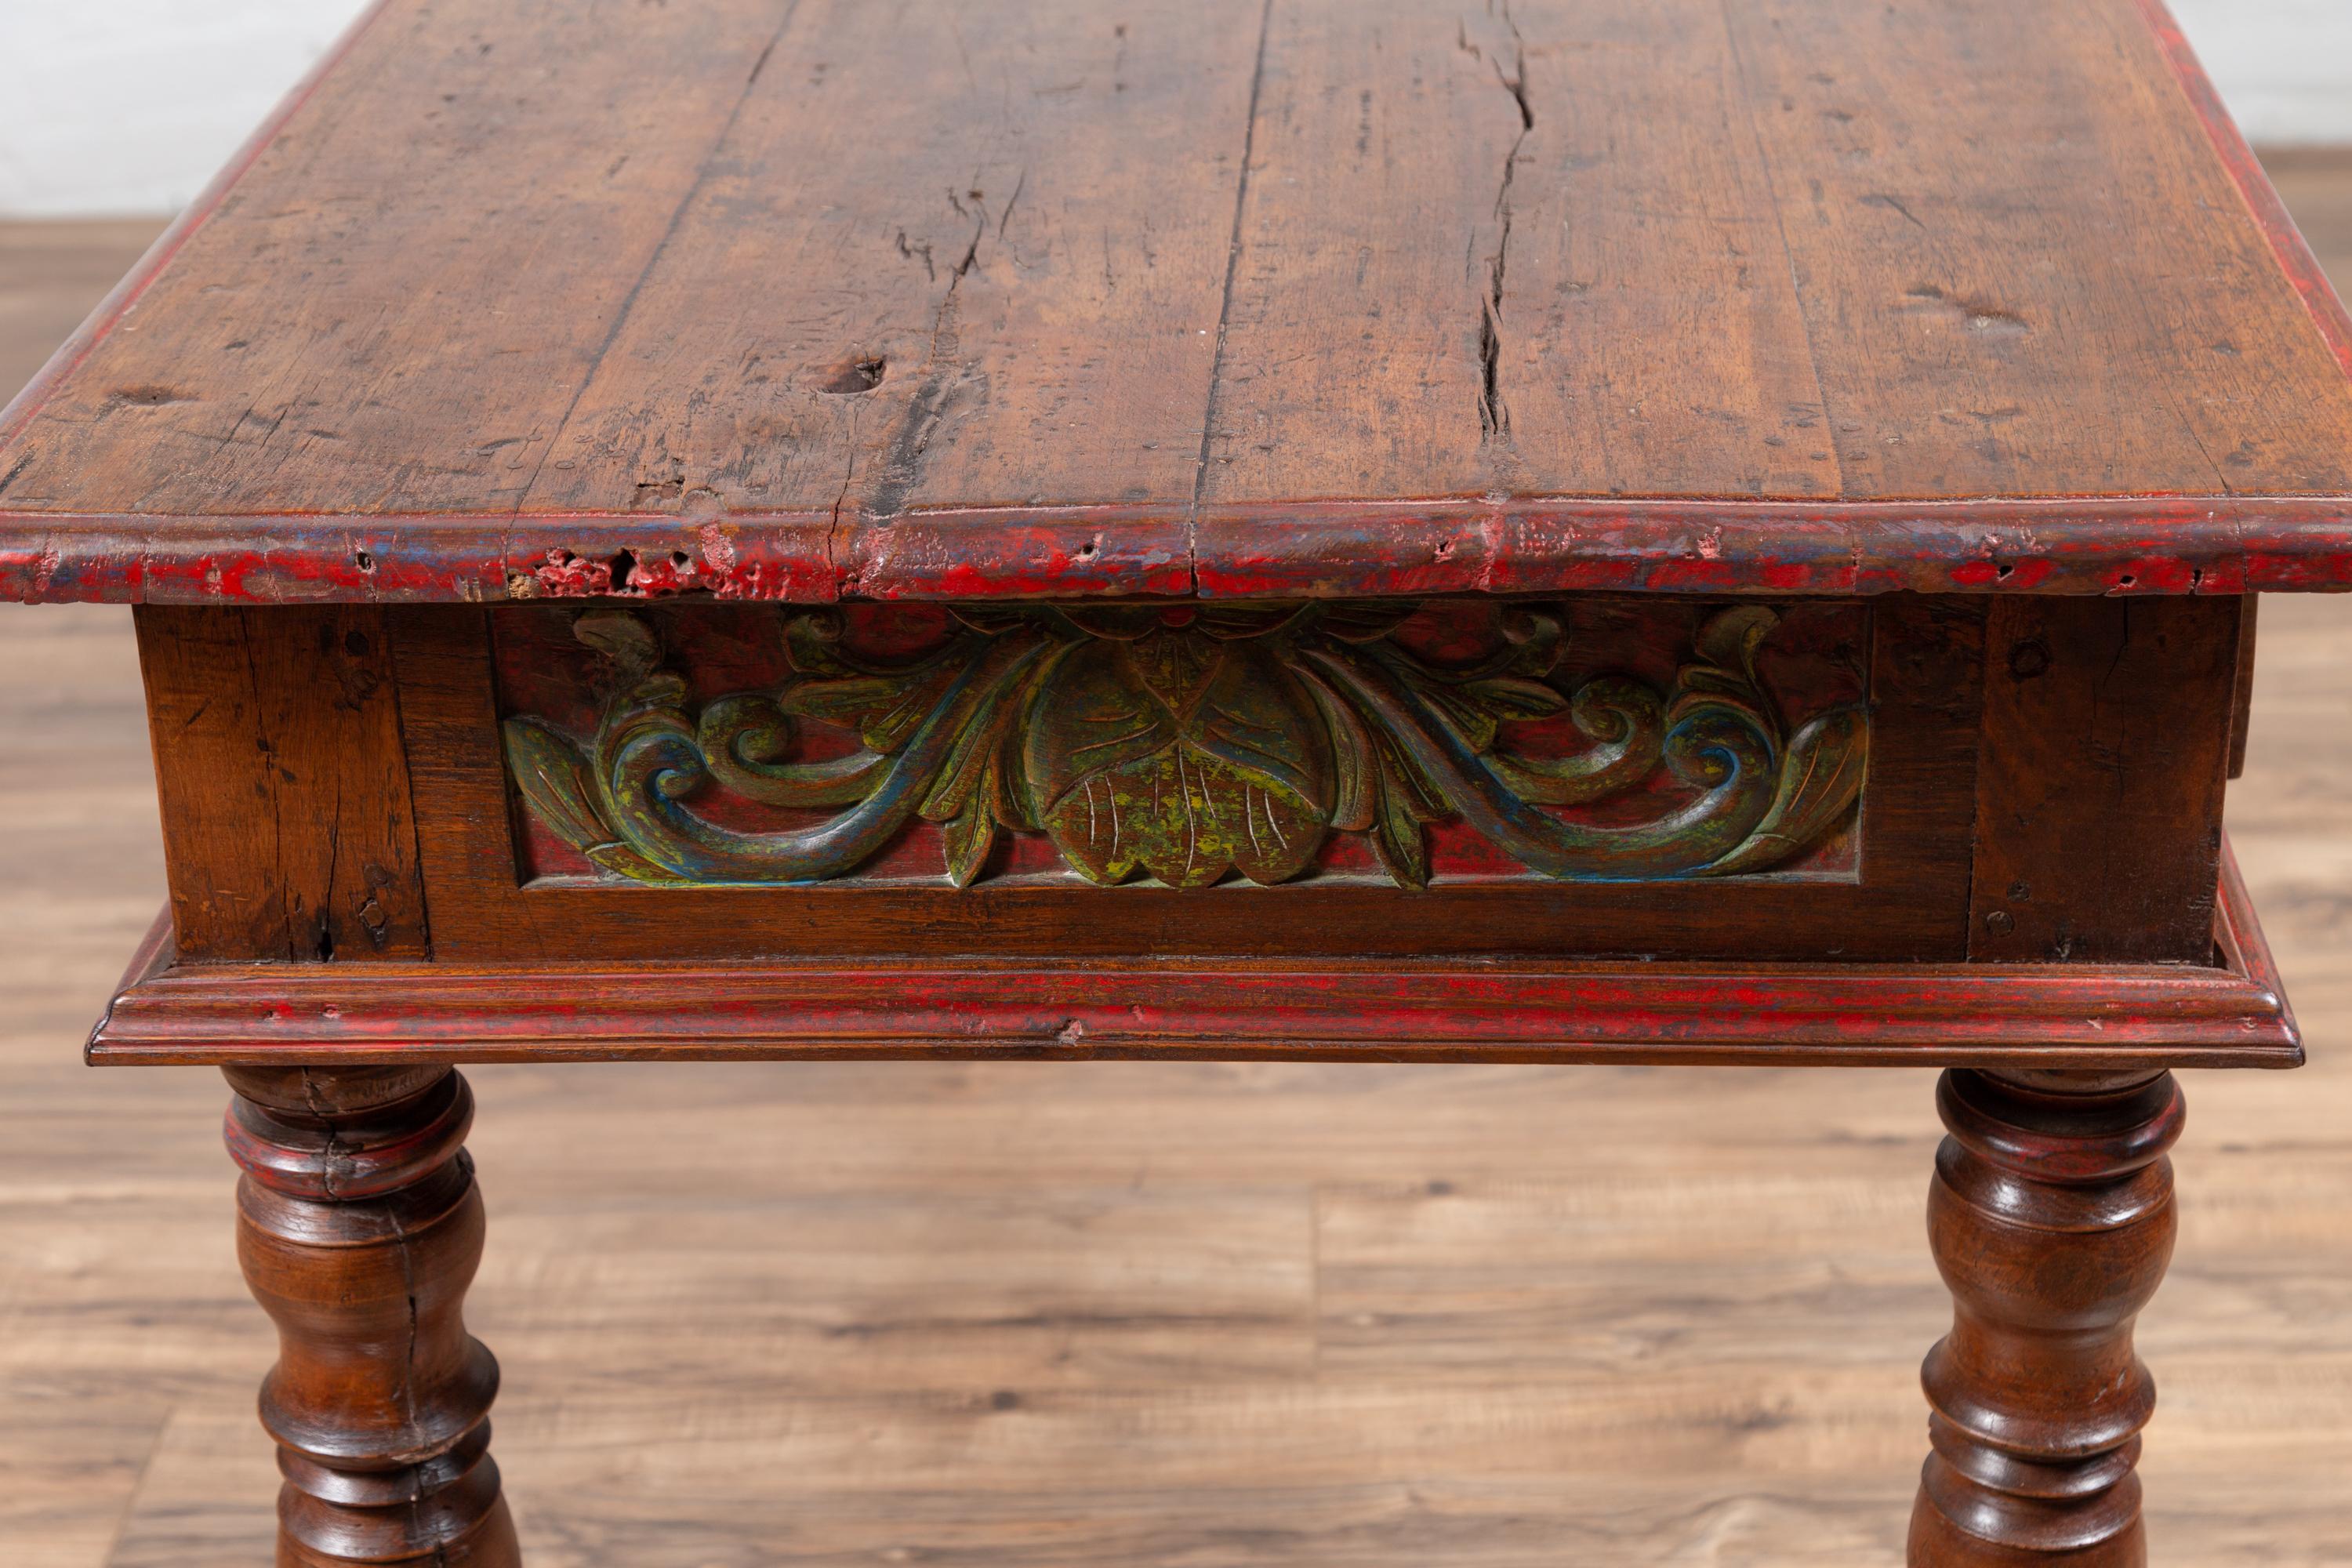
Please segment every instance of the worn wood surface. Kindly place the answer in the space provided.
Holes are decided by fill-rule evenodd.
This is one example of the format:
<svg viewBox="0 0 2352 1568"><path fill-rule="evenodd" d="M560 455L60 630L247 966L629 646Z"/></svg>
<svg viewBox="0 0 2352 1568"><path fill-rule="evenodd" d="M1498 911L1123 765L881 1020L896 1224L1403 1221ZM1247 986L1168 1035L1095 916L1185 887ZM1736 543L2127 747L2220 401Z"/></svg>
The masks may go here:
<svg viewBox="0 0 2352 1568"><path fill-rule="evenodd" d="M136 613L161 802L173 830L167 845L174 919L182 946L193 956L360 962L429 955L424 889L392 660L380 610L331 605L225 615L184 606L143 606Z"/></svg>
<svg viewBox="0 0 2352 1568"><path fill-rule="evenodd" d="M2352 582L2352 336L2153 1L1530 0L1444 8L1415 0L1141 0L1112 15L1084 0L874 7L849 0L709 0L653 7L591 0L387 0L0 426L0 586L20 598L456 598L698 589L762 597L1408 592L1505 585L1872 591L1895 586L2176 593Z"/></svg>
<svg viewBox="0 0 2352 1568"><path fill-rule="evenodd" d="M1978 806L1969 952L1973 959L2063 962L2182 961L2201 952L2213 920L2210 898L2233 736L2242 636L2242 602L2190 599L2114 602L2069 598L2001 600L1986 627L1985 731L1977 773Z"/></svg>
<svg viewBox="0 0 2352 1568"><path fill-rule="evenodd" d="M534 1568L669 1562L853 1563L927 1552L1022 1563L1528 1566L1555 1562L1881 1567L1898 1561L1925 1420L1912 1370L1949 1314L1920 1237L1919 1200L1937 1133L1924 1074L1137 1065L1038 1068L850 1064L479 1069L485 1119L471 1141L490 1191L492 1247L467 1316L504 1361L498 1446ZM232 1172L219 1155L220 1079L208 1071L90 1074L72 1063L80 1031L165 890L131 629L116 611L53 610L0 619L12 681L0 692L12 895L0 902L0 1548L26 1568L241 1568L268 1557L276 1474L251 1395L274 1339L225 1245ZM2266 605L2247 777L2231 792L2231 827L2300 1005L2315 1063L2300 1074L2200 1076L2182 1145L2179 1261L2137 1334L2164 1397L2143 1461L2155 1561L2179 1568L2332 1568L2352 1559L2352 990L2338 961L2352 931L2352 714L2342 676L2352 641L2327 603ZM2352 260L2352 167L2291 163L2284 181L2323 253ZM145 240L131 229L0 229L0 269L88 246L93 296ZM72 316L0 342L23 375ZM0 323L13 323L29 291L0 285Z"/></svg>

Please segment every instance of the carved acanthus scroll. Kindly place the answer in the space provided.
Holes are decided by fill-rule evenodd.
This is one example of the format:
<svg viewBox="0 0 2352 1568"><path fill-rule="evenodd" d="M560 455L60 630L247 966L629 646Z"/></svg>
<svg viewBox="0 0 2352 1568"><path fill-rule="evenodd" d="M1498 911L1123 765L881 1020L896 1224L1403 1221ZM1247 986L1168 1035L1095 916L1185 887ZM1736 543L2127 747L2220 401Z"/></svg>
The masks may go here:
<svg viewBox="0 0 2352 1568"><path fill-rule="evenodd" d="M578 738L532 715L505 722L508 763L529 812L606 872L652 884L806 883L843 877L876 857L919 817L940 825L947 879L961 888L981 876L1000 834L1045 834L1071 869L1106 886L1146 875L1171 887L1205 887L1236 871L1255 883L1281 883L1309 869L1331 834L1362 835L1397 885L1423 887L1433 875L1426 828L1453 817L1534 872L1559 879L1639 880L1759 872L1818 842L1848 818L1863 783L1869 725L1859 701L1821 712L1789 732L1757 669L1758 650L1779 617L1766 605L1728 607L1701 622L1681 667L1664 690L1628 674L1560 679L1563 619L1545 607L1511 605L1496 648L1459 663L1432 658L1394 635L1421 606L1412 600L1270 605L1013 606L961 610L939 645L903 659L853 653L832 610L787 611L781 621L792 677L776 689L695 702L646 618L618 610L583 615L574 634L604 655L612 685L593 735ZM713 790L768 806L830 813L776 831L733 826L697 806ZM1564 810L1648 793L1666 803L1655 816L1601 822ZM1581 748L1538 756L1517 742L1529 727L1565 719ZM854 733L854 750L812 761L803 730L814 725Z"/></svg>

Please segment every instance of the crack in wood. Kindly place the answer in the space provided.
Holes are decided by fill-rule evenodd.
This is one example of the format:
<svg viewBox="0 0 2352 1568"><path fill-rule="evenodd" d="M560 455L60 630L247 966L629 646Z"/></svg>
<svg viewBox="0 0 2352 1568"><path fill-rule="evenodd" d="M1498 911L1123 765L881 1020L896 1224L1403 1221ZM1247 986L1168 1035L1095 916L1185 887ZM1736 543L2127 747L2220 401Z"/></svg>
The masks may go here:
<svg viewBox="0 0 2352 1568"><path fill-rule="evenodd" d="M1488 285L1483 296L1478 341L1481 378L1478 409L1482 443L1509 438L1509 411L1501 391L1502 327L1508 247L1514 221L1511 198L1517 163L1535 121L1528 89L1528 71L1525 42L1506 0L1499 13L1512 37L1512 64L1507 75L1500 59L1491 62L1498 82L1514 100L1520 126L1506 156L1495 206L1498 231L1495 249L1488 260Z"/></svg>

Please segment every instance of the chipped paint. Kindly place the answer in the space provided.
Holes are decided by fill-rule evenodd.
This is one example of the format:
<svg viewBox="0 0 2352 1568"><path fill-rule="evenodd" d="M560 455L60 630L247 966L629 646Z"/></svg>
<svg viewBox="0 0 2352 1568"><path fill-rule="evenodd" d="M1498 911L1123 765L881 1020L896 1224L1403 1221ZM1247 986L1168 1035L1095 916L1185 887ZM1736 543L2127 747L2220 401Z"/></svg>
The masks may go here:
<svg viewBox="0 0 2352 1568"><path fill-rule="evenodd" d="M722 599L825 604L845 598L961 600L1139 596L1222 598L1615 591L1717 595L1748 594L2013 593L2156 595L2352 591L2352 498L2148 498L1932 503L1501 499L1213 506L1193 513L1130 506L929 510L834 525L828 517L735 514L722 523L677 516L104 518L0 512L0 596L25 602L412 603L707 595Z"/></svg>
<svg viewBox="0 0 2352 1568"><path fill-rule="evenodd" d="M707 594L718 598L824 604L843 597L953 599L1169 595L1230 597L1622 591L1701 595L1940 593L2219 594L2352 590L2352 497L2142 497L1888 503L1515 497L1202 505L1055 507L905 510L902 473L874 489L867 514L709 512L719 498L678 475L680 512L570 516L502 512L424 516L100 516L0 509L0 595L28 602L406 603ZM2352 324L2159 0L2137 1L2180 88L2336 362L2352 374ZM331 54L0 418L0 446L16 438L210 217L332 67ZM893 449L918 452L962 381L942 370L959 282L991 239L984 209L933 324L931 387ZM2030 323L1995 302L1923 286L1914 304L1991 333L2027 330ZM1517 55L1496 71L1527 130L1527 59ZM858 356L845 364L844 394L873 389L887 363ZM142 384L122 391L131 405L173 400L171 387ZM1498 437L1509 434L1499 384L1486 398ZM1500 333L1500 245L1494 255L1493 332ZM1864 198L1916 223L1900 197L1881 193ZM1013 213L1009 200L993 223L1000 242ZM1214 377L1204 434L1217 426Z"/></svg>

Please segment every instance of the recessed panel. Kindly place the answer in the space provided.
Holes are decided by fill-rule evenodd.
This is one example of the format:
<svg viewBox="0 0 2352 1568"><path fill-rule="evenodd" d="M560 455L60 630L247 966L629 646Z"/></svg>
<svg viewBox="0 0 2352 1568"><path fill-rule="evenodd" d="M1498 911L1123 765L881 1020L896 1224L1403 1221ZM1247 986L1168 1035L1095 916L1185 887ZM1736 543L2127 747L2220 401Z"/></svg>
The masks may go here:
<svg viewBox="0 0 2352 1568"><path fill-rule="evenodd" d="M496 617L502 747L517 805L518 871L532 886L599 881L651 886L991 885L1211 889L1341 881L1402 889L1512 881L1630 882L1766 876L1853 880L1862 859L1856 825L1870 755L1868 610L1856 603L1719 605L1651 600L1397 600L1234 605L1050 605L962 610L929 605L632 607L506 612Z"/></svg>

